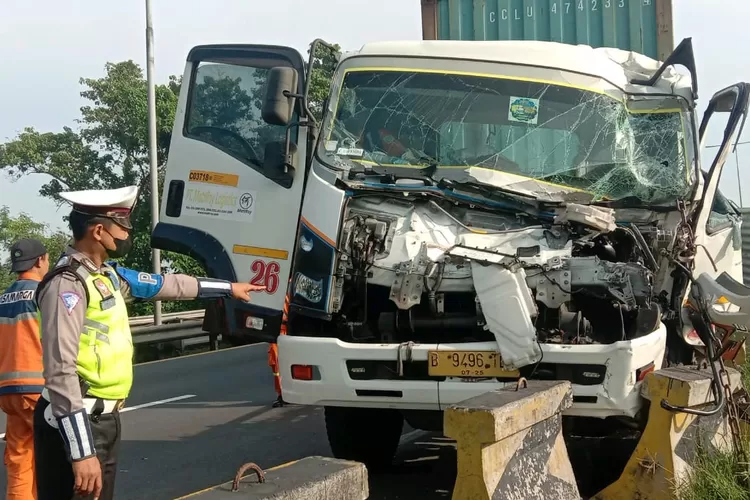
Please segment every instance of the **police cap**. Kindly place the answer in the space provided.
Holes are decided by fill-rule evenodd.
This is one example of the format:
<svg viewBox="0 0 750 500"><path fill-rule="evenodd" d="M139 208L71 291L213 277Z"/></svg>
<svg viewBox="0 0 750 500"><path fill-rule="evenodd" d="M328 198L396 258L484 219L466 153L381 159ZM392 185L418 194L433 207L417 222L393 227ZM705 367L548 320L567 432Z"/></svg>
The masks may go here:
<svg viewBox="0 0 750 500"><path fill-rule="evenodd" d="M106 190L88 190L61 192L60 197L72 204L73 211L89 216L107 218L127 229L132 229L130 215L136 202L138 191L138 186L129 186L121 188Z"/></svg>

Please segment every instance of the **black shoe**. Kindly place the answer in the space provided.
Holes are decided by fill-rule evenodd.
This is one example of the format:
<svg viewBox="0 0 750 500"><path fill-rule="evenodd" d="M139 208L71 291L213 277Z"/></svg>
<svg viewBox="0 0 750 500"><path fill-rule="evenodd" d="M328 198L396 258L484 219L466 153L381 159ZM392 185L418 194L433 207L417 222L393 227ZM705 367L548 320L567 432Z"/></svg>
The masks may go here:
<svg viewBox="0 0 750 500"><path fill-rule="evenodd" d="M273 408L277 408L281 407L286 406L287 403L285 402L281 396L279 396L275 402L272 405Z"/></svg>

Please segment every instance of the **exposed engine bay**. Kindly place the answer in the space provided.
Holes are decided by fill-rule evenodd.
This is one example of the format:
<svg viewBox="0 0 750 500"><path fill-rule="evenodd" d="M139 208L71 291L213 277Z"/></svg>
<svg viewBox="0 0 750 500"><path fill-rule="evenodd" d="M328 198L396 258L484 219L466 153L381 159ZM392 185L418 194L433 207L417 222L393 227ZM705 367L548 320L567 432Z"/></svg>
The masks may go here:
<svg viewBox="0 0 750 500"><path fill-rule="evenodd" d="M661 317L660 306L655 297L654 276L658 229L652 226L642 233L635 225L617 227L612 209L570 204L559 210L549 221L523 213L490 210L441 200L415 200L379 195L352 198L345 212L331 292L330 303L339 338L351 342L469 342L497 340L505 367L518 367L539 361L540 343L569 344L608 344L649 334L658 327Z"/></svg>

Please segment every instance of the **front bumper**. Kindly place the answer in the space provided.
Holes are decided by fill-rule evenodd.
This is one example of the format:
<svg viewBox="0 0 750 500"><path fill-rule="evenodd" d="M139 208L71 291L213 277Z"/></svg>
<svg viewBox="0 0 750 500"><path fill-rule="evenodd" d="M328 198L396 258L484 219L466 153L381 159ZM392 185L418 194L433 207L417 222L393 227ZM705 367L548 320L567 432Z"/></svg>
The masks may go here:
<svg viewBox="0 0 750 500"><path fill-rule="evenodd" d="M497 350L495 342L435 344L415 344L409 349L410 355L398 344L364 344L348 343L332 338L280 336L278 340L280 369L284 400L291 403L310 405L432 410L442 410L449 406L513 382L456 378L432 378L427 375L428 350ZM546 371L548 377L572 381L574 401L566 415L597 417L620 416L634 417L642 405L636 371L653 363L656 370L660 369L665 352L666 328L662 323L652 334L630 341L623 341L605 345L565 345L541 344L543 357L533 379ZM313 365L313 380L296 380L292 378L292 365ZM603 374L592 383L584 378L591 375L599 368ZM357 373L370 372L363 378Z"/></svg>

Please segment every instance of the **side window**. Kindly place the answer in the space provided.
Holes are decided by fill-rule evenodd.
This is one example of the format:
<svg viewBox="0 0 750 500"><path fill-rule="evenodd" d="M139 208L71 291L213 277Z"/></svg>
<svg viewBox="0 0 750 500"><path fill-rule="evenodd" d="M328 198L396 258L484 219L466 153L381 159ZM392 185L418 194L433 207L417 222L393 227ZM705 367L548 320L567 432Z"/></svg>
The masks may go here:
<svg viewBox="0 0 750 500"><path fill-rule="evenodd" d="M709 215L706 229L708 234L715 233L724 229L731 227L734 222L739 218L734 208L718 189L717 189Z"/></svg>
<svg viewBox="0 0 750 500"><path fill-rule="evenodd" d="M203 61L198 63L191 85L185 129L185 136L205 142L219 149L257 170L262 168L266 145L272 142L283 141L285 137L285 127L267 124L261 117L261 108L264 96L269 69L247 66Z"/></svg>

